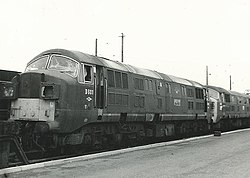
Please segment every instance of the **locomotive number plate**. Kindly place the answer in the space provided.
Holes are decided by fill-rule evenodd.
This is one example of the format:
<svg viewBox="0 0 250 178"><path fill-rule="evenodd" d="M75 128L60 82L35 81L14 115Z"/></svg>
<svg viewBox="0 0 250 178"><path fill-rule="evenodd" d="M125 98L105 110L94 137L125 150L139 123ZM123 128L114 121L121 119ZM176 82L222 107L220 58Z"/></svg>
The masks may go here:
<svg viewBox="0 0 250 178"><path fill-rule="evenodd" d="M85 95L93 95L93 93L94 93L92 89L85 89Z"/></svg>

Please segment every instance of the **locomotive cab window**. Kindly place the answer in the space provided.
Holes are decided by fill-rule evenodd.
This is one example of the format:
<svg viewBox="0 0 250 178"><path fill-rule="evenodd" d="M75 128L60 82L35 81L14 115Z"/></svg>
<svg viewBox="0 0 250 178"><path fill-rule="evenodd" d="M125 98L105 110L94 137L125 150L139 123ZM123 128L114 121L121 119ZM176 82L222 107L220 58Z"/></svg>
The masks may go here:
<svg viewBox="0 0 250 178"><path fill-rule="evenodd" d="M48 57L47 55L45 56L43 56L39 58L33 62L29 64L27 65L29 66L27 66L25 71L30 71L34 70L45 69Z"/></svg>
<svg viewBox="0 0 250 178"><path fill-rule="evenodd" d="M84 65L84 81L89 83L90 82L92 81L92 66Z"/></svg>
<svg viewBox="0 0 250 178"><path fill-rule="evenodd" d="M82 70L80 77L80 82L83 83L92 83L93 79L93 66L84 64L82 64L82 67L81 72Z"/></svg>
<svg viewBox="0 0 250 178"><path fill-rule="evenodd" d="M48 67L49 71L50 70L60 71L61 73L65 73L73 77L75 77L77 76L79 63L65 56L57 55L53 55L50 60Z"/></svg>

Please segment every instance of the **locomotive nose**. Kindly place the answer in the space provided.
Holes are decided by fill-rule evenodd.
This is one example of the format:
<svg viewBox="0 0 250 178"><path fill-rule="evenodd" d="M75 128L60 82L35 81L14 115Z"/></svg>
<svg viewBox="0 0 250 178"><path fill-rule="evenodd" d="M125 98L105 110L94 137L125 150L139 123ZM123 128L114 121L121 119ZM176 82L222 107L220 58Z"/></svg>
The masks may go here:
<svg viewBox="0 0 250 178"><path fill-rule="evenodd" d="M20 77L20 84L19 97L24 98L39 98L40 94L40 85L42 81L43 83L44 78L44 74L42 73L23 73Z"/></svg>
<svg viewBox="0 0 250 178"><path fill-rule="evenodd" d="M58 98L59 94L59 86L54 83L45 83L45 74L43 73L27 72L29 73L23 73L16 82L20 84L19 85L18 98L11 102L11 113L10 118L14 120L37 121L54 122L55 112L56 108L55 103ZM50 77L46 79L48 80L52 78Z"/></svg>

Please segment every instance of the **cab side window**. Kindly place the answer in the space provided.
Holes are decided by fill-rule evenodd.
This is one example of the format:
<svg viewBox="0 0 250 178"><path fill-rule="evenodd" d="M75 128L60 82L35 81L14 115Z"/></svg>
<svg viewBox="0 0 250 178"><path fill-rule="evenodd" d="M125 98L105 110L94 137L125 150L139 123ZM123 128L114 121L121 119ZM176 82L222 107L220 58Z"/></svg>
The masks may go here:
<svg viewBox="0 0 250 178"><path fill-rule="evenodd" d="M92 66L84 65L84 81L87 82L91 82L92 80Z"/></svg>
<svg viewBox="0 0 250 178"><path fill-rule="evenodd" d="M93 66L84 64L82 64L81 72L80 74L79 81L82 83L92 83L93 79Z"/></svg>

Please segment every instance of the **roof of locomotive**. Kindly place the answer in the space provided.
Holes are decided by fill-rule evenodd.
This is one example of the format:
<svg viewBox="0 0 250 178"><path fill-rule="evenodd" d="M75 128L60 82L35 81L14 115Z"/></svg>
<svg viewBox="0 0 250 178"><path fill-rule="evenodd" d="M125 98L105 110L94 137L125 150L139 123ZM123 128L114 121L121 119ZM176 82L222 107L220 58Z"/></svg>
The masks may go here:
<svg viewBox="0 0 250 178"><path fill-rule="evenodd" d="M247 94L237 92L235 91L227 90L223 88L214 86L207 86L207 87L215 90L221 93L224 93L240 97L249 98L250 98L250 96L246 95Z"/></svg>
<svg viewBox="0 0 250 178"><path fill-rule="evenodd" d="M77 51L61 49L51 49L41 53L31 60L28 64L31 63L39 57L48 54L55 54L64 55L74 59L79 62L81 62L98 65L113 69L116 69L122 71L134 73L140 75L148 76L149 77L158 79L162 79L166 81L178 83L185 85L198 87L202 87L202 85L196 82L181 78L169 75L164 74L159 72L147 69L144 69L133 66L116 61L111 60L101 57L91 55Z"/></svg>
<svg viewBox="0 0 250 178"><path fill-rule="evenodd" d="M99 59L98 57L83 53L76 51L67 50L63 49L52 49L45 51L41 53L32 59L28 64L33 62L34 61L39 57L45 55L51 54L55 54L64 55L74 59L78 61L79 62L83 62L83 61L87 63L99 65L104 65Z"/></svg>
<svg viewBox="0 0 250 178"><path fill-rule="evenodd" d="M221 93L231 94L229 93L231 92L223 88L215 86L212 86L208 85L207 88L210 88Z"/></svg>
<svg viewBox="0 0 250 178"><path fill-rule="evenodd" d="M245 97L246 98L250 98L250 96L243 93L241 93L234 91L230 91L231 94L237 96Z"/></svg>
<svg viewBox="0 0 250 178"><path fill-rule="evenodd" d="M195 81L189 80L187 80L191 83L192 83L193 86L198 88L202 88L205 87L201 84Z"/></svg>

